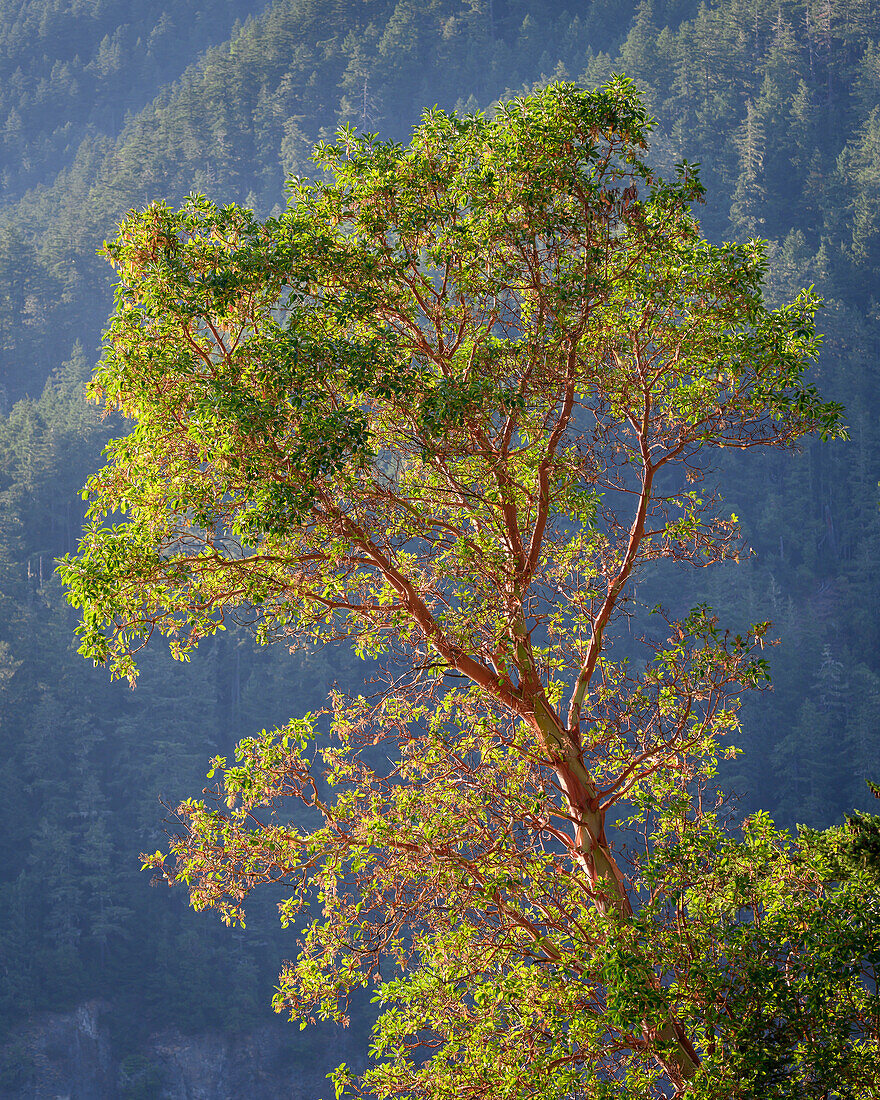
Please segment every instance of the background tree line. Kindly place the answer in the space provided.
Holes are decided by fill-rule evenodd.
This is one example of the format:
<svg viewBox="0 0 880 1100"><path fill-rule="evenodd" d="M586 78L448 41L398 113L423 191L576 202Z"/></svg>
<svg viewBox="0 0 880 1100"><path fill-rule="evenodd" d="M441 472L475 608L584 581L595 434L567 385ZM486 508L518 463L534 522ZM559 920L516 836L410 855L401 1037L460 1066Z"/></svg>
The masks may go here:
<svg viewBox="0 0 880 1100"><path fill-rule="evenodd" d="M665 169L684 157L701 162L710 202L699 213L709 238L760 236L771 240L770 297L782 300L811 282L826 300L821 386L846 406L851 442L809 447L797 458L769 455L739 464L723 490L757 554L743 569L711 572L655 594L675 611L703 597L737 622L771 617L784 642L771 652L775 691L747 707L740 742L745 751L724 777L746 806L764 805L781 821L826 825L865 800L864 777L875 773L880 712L880 639L876 620L878 537L878 269L880 253L880 45L868 0L641 4L603 0L585 6L535 0L278 0L257 14L239 3L140 5L34 2L0 11L0 162L0 436L0 734L4 746L0 931L4 1023L89 996L113 997L149 1026L175 1020L190 1026L233 1025L267 1017L267 994L285 946L270 908L238 939L147 888L135 855L154 846L162 827L159 793L171 801L196 789L210 754L228 749L238 737L318 705L329 683L363 674L348 653L316 653L294 673L285 655L255 650L245 636L217 640L185 671L153 653L133 695L82 664L71 645L71 619L50 563L75 544L82 515L77 489L96 466L110 430L80 398L110 306L110 272L93 253L127 209L161 196L176 202L193 189L252 205L263 214L283 205L285 176L311 173L310 146L345 123L403 140L425 106L487 109L495 99L561 75L593 87L617 69L635 78L660 122L651 158Z"/></svg>

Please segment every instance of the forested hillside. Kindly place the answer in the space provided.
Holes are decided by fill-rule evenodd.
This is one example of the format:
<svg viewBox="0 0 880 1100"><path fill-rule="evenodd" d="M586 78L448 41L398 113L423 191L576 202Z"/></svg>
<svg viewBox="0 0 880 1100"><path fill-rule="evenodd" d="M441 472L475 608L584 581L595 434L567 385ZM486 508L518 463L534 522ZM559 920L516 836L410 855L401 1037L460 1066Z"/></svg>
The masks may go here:
<svg viewBox="0 0 880 1100"><path fill-rule="evenodd" d="M166 0L160 5L109 0L0 0L0 734L4 755L0 823L5 852L0 880L0 1018L11 1027L35 1011L102 996L142 1026L239 1027L265 1018L278 961L288 949L269 909L236 935L186 910L182 897L149 888L136 854L155 848L163 826L159 795L170 802L198 791L209 756L250 732L320 704L332 681L356 683L364 668L345 651L292 659L286 652L258 651L245 635L214 641L188 666L151 653L134 694L74 654L73 620L53 571L53 559L74 547L82 517L78 488L99 462L102 445L121 425L101 422L80 396L111 305L111 272L94 253L128 208L162 197L177 202L193 189L267 213L283 204L285 176L311 173L310 147L344 123L403 140L425 107L489 110L494 100L560 77L592 86L619 70L635 79L658 120L651 160L666 170L679 160L699 161L709 197L700 217L710 239L762 237L771 241L768 294L780 300L813 283L826 301L820 383L824 394L846 404L851 441L809 445L801 456L732 457L721 472L722 491L755 553L743 568L655 579L645 599L678 608L705 598L732 627L771 617L782 644L769 652L775 689L745 710L740 756L725 779L746 807L765 806L781 821L825 825L865 801L880 749L880 628L878 622L880 415L880 42L872 0L680 0L635 6L627 0L333 0L282 0L257 6L233 0Z"/></svg>

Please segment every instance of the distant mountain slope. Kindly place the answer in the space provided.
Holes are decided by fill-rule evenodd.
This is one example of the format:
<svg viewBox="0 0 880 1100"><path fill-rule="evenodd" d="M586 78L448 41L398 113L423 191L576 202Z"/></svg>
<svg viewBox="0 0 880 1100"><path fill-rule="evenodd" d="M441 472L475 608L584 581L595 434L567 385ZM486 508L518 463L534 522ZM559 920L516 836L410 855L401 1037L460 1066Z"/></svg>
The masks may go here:
<svg viewBox="0 0 880 1100"><path fill-rule="evenodd" d="M200 189L219 201L247 201L264 214L284 200L284 175L310 172L311 144L345 122L401 141L426 106L488 109L494 99L559 75L595 85L616 69L635 77L660 121L650 159L666 168L682 158L700 161L709 196L701 215L707 234L771 238L767 291L777 301L814 282L827 301L819 379L827 394L845 402L853 441L759 462L737 452L723 470L723 494L757 553L738 569L659 576L641 592L647 602L681 606L705 598L733 628L772 617L784 643L769 653L776 691L747 709L739 741L748 749L723 778L752 805L765 805L785 820L824 825L863 800L880 756L880 300L880 45L875 0L669 0L668 4L613 0L277 0L226 38L243 3L130 0L0 0L0 161L9 200L0 213L0 601L0 827L10 846L0 873L0 958L13 961L0 980L0 1020L106 993L151 1026L254 1022L265 1009L281 946L269 938L228 940L223 930L186 913L183 899L144 893L135 852L156 845L162 814L155 796L195 793L210 753L261 726L316 704L304 691L356 673L342 660L311 654L308 668L256 652L243 636L215 642L191 667L170 666L153 652L137 693L121 693L71 652L72 618L49 571L50 558L70 548L82 516L74 492L97 462L105 431L77 397L111 305L111 272L94 252L127 208ZM175 27L149 42L165 11Z"/></svg>
<svg viewBox="0 0 880 1100"><path fill-rule="evenodd" d="M0 0L0 205L14 201L29 187L50 182L62 166L70 162L85 134L118 134L128 114L139 110L207 48L228 38L236 22L260 11L267 0L8 0Z"/></svg>

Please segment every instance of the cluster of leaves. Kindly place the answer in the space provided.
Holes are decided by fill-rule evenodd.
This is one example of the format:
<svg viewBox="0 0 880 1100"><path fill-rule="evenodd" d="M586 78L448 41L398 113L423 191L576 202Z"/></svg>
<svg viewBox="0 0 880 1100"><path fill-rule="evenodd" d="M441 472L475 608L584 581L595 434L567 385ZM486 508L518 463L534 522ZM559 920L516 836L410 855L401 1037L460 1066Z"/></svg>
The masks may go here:
<svg viewBox="0 0 880 1100"><path fill-rule="evenodd" d="M268 880L286 887L282 919L300 932L300 955L283 969L275 1004L303 1026L317 1018L345 1021L351 992L367 988L382 1011L374 1027L373 1066L360 1078L343 1064L334 1075L338 1090L379 1097L611 1098L655 1095L657 1051L670 1016L689 1032L702 1063L686 1094L703 1099L872 1097L878 1080L877 1031L880 912L876 863L861 856L861 837L880 826L878 818L793 838L761 813L744 821L740 840L733 837L725 808L714 803L712 740L689 754L690 794L682 778L657 773L640 783L627 829L648 842L628 844L628 883L643 905L629 920L597 910L588 880L570 856L569 821L552 777L521 734L503 734L482 713L474 689L443 698L423 734L412 734L394 772L379 774L355 729L376 728L376 709L337 700L334 742L321 750L311 718L240 743L234 763L215 759L221 778L212 800L182 803L169 880L189 884L194 906L216 908L232 923L243 920L242 902ZM318 827L286 825L292 803L305 802ZM316 757L330 787L314 781ZM168 857L156 852L146 863L163 868Z"/></svg>
<svg viewBox="0 0 880 1100"><path fill-rule="evenodd" d="M535 583L579 591L581 570L624 582L639 551L645 561L668 557L713 560L731 544L731 524L697 519L709 506L693 494L652 492L665 465L692 460L704 444L749 447L789 441L812 429L834 434L841 408L823 401L802 375L816 348L810 296L771 312L760 304L761 249L701 242L687 205L702 193L686 167L674 183L657 182L638 158L648 121L623 80L587 97L566 85L509 105L492 120L429 114L408 149L353 136L320 151L336 185L298 185L288 213L259 225L248 212L195 198L177 214L160 204L126 222L106 253L122 275L104 360L90 391L138 421L133 434L111 445L112 463L89 484L90 513L99 524L63 573L76 603L85 608L83 652L131 676L130 640L158 628L192 642L218 628L220 608L246 603L259 608L267 631L309 621L311 635L335 632L340 608L355 616L367 649L409 640L408 570L421 564L444 581L425 605L462 648L467 631L485 632L475 645L502 660L509 602ZM645 499L634 544L616 516L634 477L642 479ZM551 646L563 637L579 648L566 611L540 617ZM111 532L99 522L120 507L132 515ZM596 524L566 521L587 505L600 513ZM593 620L609 598L587 594ZM432 517L439 491L454 494ZM471 590L481 615L467 614ZM365 556L347 565L354 544ZM423 550L424 522L434 525Z"/></svg>

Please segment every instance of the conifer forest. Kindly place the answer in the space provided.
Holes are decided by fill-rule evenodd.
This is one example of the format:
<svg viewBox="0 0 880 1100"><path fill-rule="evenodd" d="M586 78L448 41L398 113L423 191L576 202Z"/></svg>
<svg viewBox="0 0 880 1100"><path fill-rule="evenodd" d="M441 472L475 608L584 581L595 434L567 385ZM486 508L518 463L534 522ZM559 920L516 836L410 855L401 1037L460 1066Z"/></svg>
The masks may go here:
<svg viewBox="0 0 880 1100"><path fill-rule="evenodd" d="M866 0L0 0L0 1097L389 1097L530 1100L880 1096L875 972L880 956L880 606L880 9ZM592 284L558 242L577 233L545 212L572 140L586 152L595 224L576 256L603 255ZM621 356L651 324L650 348L677 347L644 409L641 452L615 424L638 426ZM507 561L478 538L482 505L507 522L517 582L537 593L503 624ZM506 214L518 186L518 243L531 233L553 285L514 269ZM552 389L579 347L583 361L617 364L582 396ZM61 1021L87 1019L95 1061L71 1056ZM283 492L271 448L282 432L297 442ZM227 339L237 324L256 348L243 374ZM199 357L217 375L211 387L179 364ZM454 284L447 317L421 299ZM273 386L287 393L283 424L265 403ZM516 506L536 527L517 551ZM564 696L572 743L552 724ZM183 1069L183 1047L211 1070Z"/></svg>

